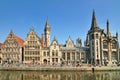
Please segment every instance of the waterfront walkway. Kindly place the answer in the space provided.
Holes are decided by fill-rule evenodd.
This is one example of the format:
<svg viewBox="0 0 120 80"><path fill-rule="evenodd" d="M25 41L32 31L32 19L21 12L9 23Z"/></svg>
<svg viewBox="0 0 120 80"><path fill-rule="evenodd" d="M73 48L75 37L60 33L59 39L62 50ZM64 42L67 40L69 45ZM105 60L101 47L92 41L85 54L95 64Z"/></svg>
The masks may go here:
<svg viewBox="0 0 120 80"><path fill-rule="evenodd" d="M120 67L118 66L98 66L94 67L88 66L77 66L79 67L73 66L59 66L45 65L35 65L37 64L33 65L27 65L23 64L11 65L8 64L4 65L0 65L0 70L5 70L9 71L9 70L24 71L31 71L29 70L34 71L94 71L92 70L97 71L118 71L119 70L120 72Z"/></svg>

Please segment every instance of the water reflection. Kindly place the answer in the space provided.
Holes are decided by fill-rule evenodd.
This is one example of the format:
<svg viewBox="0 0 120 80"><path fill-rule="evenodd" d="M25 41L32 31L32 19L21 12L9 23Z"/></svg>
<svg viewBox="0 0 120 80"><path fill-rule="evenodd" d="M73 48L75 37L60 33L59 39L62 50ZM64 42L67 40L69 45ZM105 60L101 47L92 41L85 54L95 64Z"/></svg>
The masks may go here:
<svg viewBox="0 0 120 80"><path fill-rule="evenodd" d="M114 72L94 72L96 73L88 72L39 72L31 71L33 72L29 71L25 72L19 71L13 71L15 72L11 71L0 71L0 80L119 80L120 71Z"/></svg>

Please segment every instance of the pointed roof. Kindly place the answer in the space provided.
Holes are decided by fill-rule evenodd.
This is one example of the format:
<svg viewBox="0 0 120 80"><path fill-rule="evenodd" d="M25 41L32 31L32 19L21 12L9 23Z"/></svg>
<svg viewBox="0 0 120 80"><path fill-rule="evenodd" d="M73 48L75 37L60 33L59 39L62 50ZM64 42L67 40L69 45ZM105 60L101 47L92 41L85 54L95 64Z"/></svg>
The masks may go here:
<svg viewBox="0 0 120 80"><path fill-rule="evenodd" d="M116 32L116 36L118 39L118 32Z"/></svg>
<svg viewBox="0 0 120 80"><path fill-rule="evenodd" d="M107 18L107 34L109 34L109 27L110 29L109 24L109 20Z"/></svg>
<svg viewBox="0 0 120 80"><path fill-rule="evenodd" d="M10 32L10 34L14 34L12 29Z"/></svg>
<svg viewBox="0 0 120 80"><path fill-rule="evenodd" d="M23 47L24 45L24 40L19 37L14 35L14 36L17 41L19 45L19 46Z"/></svg>
<svg viewBox="0 0 120 80"><path fill-rule="evenodd" d="M11 30L8 36L9 37L10 36L14 38L18 43L19 46L23 47L24 45L24 40L14 34L12 30Z"/></svg>
<svg viewBox="0 0 120 80"><path fill-rule="evenodd" d="M50 28L49 24L48 19L47 17L45 27L44 31L49 30L50 32Z"/></svg>
<svg viewBox="0 0 120 80"><path fill-rule="evenodd" d="M97 24L96 17L94 9L93 11L92 17L91 30L92 30L98 27Z"/></svg>
<svg viewBox="0 0 120 80"><path fill-rule="evenodd" d="M51 44L52 45L55 40L57 44L59 44L55 36L54 37L54 38Z"/></svg>
<svg viewBox="0 0 120 80"><path fill-rule="evenodd" d="M33 34L32 33L36 34L34 30L34 28L31 28L29 32L29 34Z"/></svg>
<svg viewBox="0 0 120 80"><path fill-rule="evenodd" d="M13 31L11 30L8 36L11 37L15 36L14 35Z"/></svg>
<svg viewBox="0 0 120 80"><path fill-rule="evenodd" d="M55 35L54 37L54 41L57 41Z"/></svg>
<svg viewBox="0 0 120 80"><path fill-rule="evenodd" d="M68 40L66 42L66 47L74 47L74 43L70 36L69 36Z"/></svg>
<svg viewBox="0 0 120 80"><path fill-rule="evenodd" d="M41 39L40 38L35 31L34 28L31 28L27 35L27 37L32 34L36 35L36 36L40 41Z"/></svg>

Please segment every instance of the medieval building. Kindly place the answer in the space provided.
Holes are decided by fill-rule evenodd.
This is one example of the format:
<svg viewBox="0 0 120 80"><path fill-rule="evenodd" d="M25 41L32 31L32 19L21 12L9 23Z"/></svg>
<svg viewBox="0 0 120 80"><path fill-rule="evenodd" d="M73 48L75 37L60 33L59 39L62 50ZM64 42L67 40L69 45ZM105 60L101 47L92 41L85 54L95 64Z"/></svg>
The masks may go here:
<svg viewBox="0 0 120 80"><path fill-rule="evenodd" d="M118 32L114 37L110 32L110 25L108 20L107 19L106 27L107 31L104 29L102 29L98 26L96 18L95 11L93 11L92 18L91 26L89 30L88 31L85 43L84 42L85 46L83 48L82 43L82 42L80 38L77 39L75 44L69 35L68 39L65 44L60 44L56 38L54 36L54 38L51 42L50 40L51 34L50 36L51 30L49 23L47 18L45 25L44 32L41 36L39 36L37 35L34 29L30 29L30 30L26 36L26 37L25 41L18 37L11 31L3 44L0 44L0 62L5 63L15 63L19 62L27 64L31 63L34 64L38 64L53 65L57 65L61 64L66 65L83 64L83 63L87 64L100 65L112 65L116 64L119 60L119 49L118 36Z"/></svg>
<svg viewBox="0 0 120 80"><path fill-rule="evenodd" d="M24 43L24 52L23 56L24 60L24 63L29 63L40 62L40 58L41 48L41 44L40 39L37 35L33 29L31 29L29 33L27 35L26 39Z"/></svg>
<svg viewBox="0 0 120 80"><path fill-rule="evenodd" d="M69 36L68 40L67 40L65 45L61 45L60 47L61 53L62 62L66 63L65 62L68 64L75 64L78 63L76 64L80 63L79 64L83 63L87 63L87 48L82 47L82 43L80 38L79 37L76 41L76 43L75 45L73 41Z"/></svg>
<svg viewBox="0 0 120 80"><path fill-rule="evenodd" d="M119 60L119 51L118 53L119 49L118 38L118 33L116 33L116 36L112 36L110 32L110 27L108 19L106 25L107 31L104 29L102 29L98 26L95 14L95 11L93 11L92 20L91 27L89 31L88 32L86 42L86 46L89 47L89 54L87 55L90 55L89 60L91 64L96 65L107 65L116 64Z"/></svg>
<svg viewBox="0 0 120 80"><path fill-rule="evenodd" d="M23 40L14 34L12 30L8 35L8 36L2 45L1 50L1 55L2 63L22 63L23 47L25 45L23 44L24 42L24 40Z"/></svg>

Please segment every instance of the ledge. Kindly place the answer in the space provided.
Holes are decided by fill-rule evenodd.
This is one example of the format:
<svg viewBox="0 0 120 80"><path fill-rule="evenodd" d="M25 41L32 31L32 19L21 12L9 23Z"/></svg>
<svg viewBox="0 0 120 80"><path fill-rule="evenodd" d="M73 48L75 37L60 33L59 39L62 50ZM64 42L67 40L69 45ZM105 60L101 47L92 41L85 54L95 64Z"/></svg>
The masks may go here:
<svg viewBox="0 0 120 80"><path fill-rule="evenodd" d="M38 68L34 67L26 67L28 68L22 67L24 68L16 67L0 67L0 71L94 71L91 69L93 68L95 72L96 71L120 71L120 67L39 67L40 68L36 67Z"/></svg>

